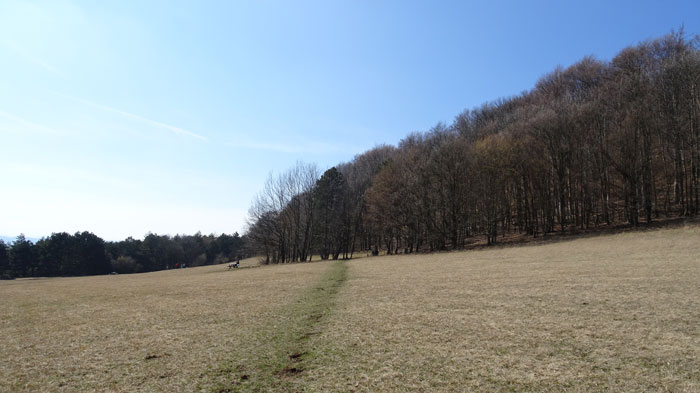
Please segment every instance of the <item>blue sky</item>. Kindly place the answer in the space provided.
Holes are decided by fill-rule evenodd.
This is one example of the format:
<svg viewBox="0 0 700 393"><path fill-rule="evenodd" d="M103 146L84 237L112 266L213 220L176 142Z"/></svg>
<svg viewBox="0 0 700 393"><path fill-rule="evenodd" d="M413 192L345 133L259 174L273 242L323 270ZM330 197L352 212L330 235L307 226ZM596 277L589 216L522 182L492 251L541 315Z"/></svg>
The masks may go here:
<svg viewBox="0 0 700 393"><path fill-rule="evenodd" d="M249 203L270 172L279 173L299 160L318 163L322 170L381 143L395 144L408 132L426 130L440 121L449 122L464 109L531 88L537 79L558 65L568 66L588 54L607 61L622 48L685 26L686 33L700 33L700 6L698 2L644 1L512 1L244 1L0 1L0 235L43 237L53 232L87 230L111 241L147 233L242 232Z"/></svg>

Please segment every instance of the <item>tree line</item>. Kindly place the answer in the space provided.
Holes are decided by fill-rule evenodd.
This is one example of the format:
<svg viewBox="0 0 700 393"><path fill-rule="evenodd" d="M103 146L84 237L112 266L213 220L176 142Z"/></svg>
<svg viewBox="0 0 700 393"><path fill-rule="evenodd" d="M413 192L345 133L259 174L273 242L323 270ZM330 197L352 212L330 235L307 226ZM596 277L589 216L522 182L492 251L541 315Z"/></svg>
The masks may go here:
<svg viewBox="0 0 700 393"><path fill-rule="evenodd" d="M31 277L77 276L117 273L137 273L191 266L198 266L222 263L246 256L245 237L238 234L204 235L200 234L168 236L149 233L143 240L134 239L130 237L122 241L108 242L89 232L78 232L72 235L62 232L40 239L35 244L21 235L9 245L0 240L0 278Z"/></svg>
<svg viewBox="0 0 700 393"><path fill-rule="evenodd" d="M687 38L682 31L623 49L609 62L586 57L568 68L559 67L542 77L531 90L462 112L448 125L440 123L428 131L411 133L396 146L378 146L321 174L316 166L300 163L278 177L270 176L249 210L248 235L251 248L271 263L309 260L314 253L324 259L350 258L356 250L389 253L460 249L481 238L491 245L506 235L545 236L550 233L628 224L635 226L665 217L696 216L700 209L700 38Z"/></svg>

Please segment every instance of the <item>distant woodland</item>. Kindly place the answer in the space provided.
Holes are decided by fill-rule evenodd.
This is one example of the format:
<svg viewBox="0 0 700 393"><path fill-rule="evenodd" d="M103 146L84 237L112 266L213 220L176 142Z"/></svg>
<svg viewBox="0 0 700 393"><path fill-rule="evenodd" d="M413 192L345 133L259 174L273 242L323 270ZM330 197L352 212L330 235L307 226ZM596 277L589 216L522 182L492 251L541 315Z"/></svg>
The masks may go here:
<svg viewBox="0 0 700 393"><path fill-rule="evenodd" d="M492 244L509 235L532 237L581 230L593 230L623 224L636 226L664 218L697 216L700 208L700 37L687 38L682 31L624 49L609 62L587 57L565 69L560 67L541 78L532 90L460 113L450 125L439 123L428 131L411 133L396 146L378 146L322 173L315 165L300 163L278 176L270 176L250 208L246 235L147 236L143 241L131 239L107 243L91 233L56 233L33 244L21 236L10 245L0 242L0 275L5 277L77 275L139 272L223 262L244 255L261 255L267 264L324 259L351 258L354 253L406 253L461 249L479 241Z"/></svg>
<svg viewBox="0 0 700 393"><path fill-rule="evenodd" d="M320 174L316 166L300 163L281 175L269 178L249 210L248 246L270 263L305 261L318 254L323 259L350 258L356 251L399 253L460 249L481 238L489 245L510 234L536 237L558 232L600 228L624 224L636 226L662 218L697 215L700 205L700 39L688 39L682 31L624 49L607 63L588 56L566 69L560 67L541 78L532 90L460 113L450 125L440 123L426 132L411 133L396 146L379 146Z"/></svg>
<svg viewBox="0 0 700 393"><path fill-rule="evenodd" d="M61 231L33 243L21 235L9 246L0 240L0 278L68 276L78 276L117 273L133 273L223 263L243 256L245 238L236 233L232 235L224 234L218 236L201 234L168 236L149 234L142 240L128 239L117 242L107 242L90 232L79 232L72 235Z"/></svg>

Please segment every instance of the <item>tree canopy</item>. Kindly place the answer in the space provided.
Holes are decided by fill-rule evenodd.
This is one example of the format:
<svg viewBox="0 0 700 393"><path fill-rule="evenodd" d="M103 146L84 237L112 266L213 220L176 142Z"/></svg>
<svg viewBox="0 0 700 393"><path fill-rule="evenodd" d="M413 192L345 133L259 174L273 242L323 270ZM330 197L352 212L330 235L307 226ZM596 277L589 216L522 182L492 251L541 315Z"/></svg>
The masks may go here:
<svg viewBox="0 0 700 393"><path fill-rule="evenodd" d="M696 216L700 210L700 38L688 38L680 31L621 50L611 61L601 61L589 56L566 68L559 67L542 77L531 90L459 113L450 126L440 123L428 131L411 133L395 147L380 146L326 171L322 176L301 166L276 179L272 177L251 208L249 218L251 247L272 262L305 261L314 253L323 258L351 257L356 250L384 250L388 253L460 249L482 237L489 245L510 234L541 236L555 232L593 229L622 224L635 226L665 217ZM302 188L291 187L290 177L304 184ZM304 253L288 252L304 248Z"/></svg>

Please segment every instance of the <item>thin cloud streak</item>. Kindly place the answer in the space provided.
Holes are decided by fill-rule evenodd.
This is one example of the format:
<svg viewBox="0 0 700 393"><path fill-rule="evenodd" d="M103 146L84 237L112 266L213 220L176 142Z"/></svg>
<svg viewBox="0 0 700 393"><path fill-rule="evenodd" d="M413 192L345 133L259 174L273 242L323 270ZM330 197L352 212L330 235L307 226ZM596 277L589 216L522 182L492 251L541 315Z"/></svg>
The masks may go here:
<svg viewBox="0 0 700 393"><path fill-rule="evenodd" d="M118 114L125 117L137 120L157 128L165 129L175 134L187 136L207 142L210 140L206 137L182 128L177 127L157 121L112 107L100 104L83 99L59 93L55 93L62 97L76 101L86 105L101 109L106 111Z"/></svg>
<svg viewBox="0 0 700 393"><path fill-rule="evenodd" d="M52 128L48 127L32 122L21 117L4 111L0 109L0 116L15 122L21 124L26 127L37 130L54 134L60 134L61 132Z"/></svg>
<svg viewBox="0 0 700 393"><path fill-rule="evenodd" d="M341 150L339 147L326 143L296 144L264 143L245 141L241 142L235 142L228 144L232 147L248 149L263 150L284 153L296 154L303 153L317 153L322 152L324 153L337 152Z"/></svg>
<svg viewBox="0 0 700 393"><path fill-rule="evenodd" d="M4 45L5 46L13 51L28 62L38 66L51 73L64 79L68 79L66 75L60 70L57 67L53 66L34 56L33 56L24 50L18 45L11 41L3 41Z"/></svg>

